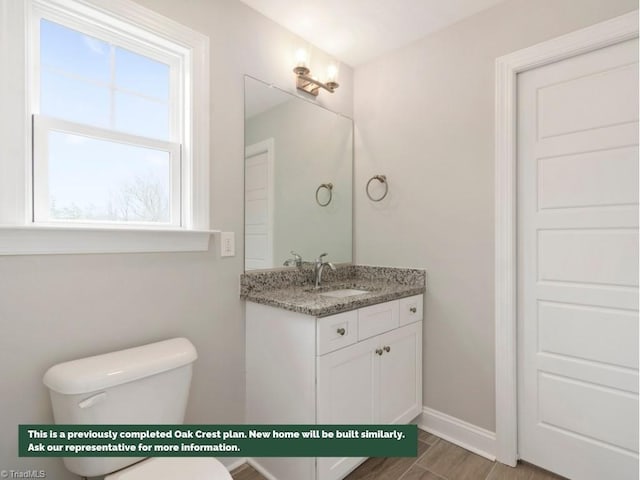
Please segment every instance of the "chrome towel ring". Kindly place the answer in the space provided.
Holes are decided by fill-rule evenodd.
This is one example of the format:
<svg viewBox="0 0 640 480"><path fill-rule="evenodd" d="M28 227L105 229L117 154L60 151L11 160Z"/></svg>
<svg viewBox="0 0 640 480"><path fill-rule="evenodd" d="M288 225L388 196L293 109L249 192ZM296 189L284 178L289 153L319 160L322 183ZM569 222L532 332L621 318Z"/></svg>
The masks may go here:
<svg viewBox="0 0 640 480"><path fill-rule="evenodd" d="M387 196L388 192L388 183L385 175L375 175L366 183L366 193L369 199L375 202L378 202L382 200ZM384 184L385 188L384 192L381 197L376 198L372 197L369 190L371 182L376 180L383 184Z"/></svg>
<svg viewBox="0 0 640 480"><path fill-rule="evenodd" d="M316 201L321 207L325 207L331 203L332 199L332 194L333 184L331 183L322 183L317 189L315 195ZM322 189L326 189L327 190L329 195L328 199L325 203L321 202L319 198L319 194Z"/></svg>

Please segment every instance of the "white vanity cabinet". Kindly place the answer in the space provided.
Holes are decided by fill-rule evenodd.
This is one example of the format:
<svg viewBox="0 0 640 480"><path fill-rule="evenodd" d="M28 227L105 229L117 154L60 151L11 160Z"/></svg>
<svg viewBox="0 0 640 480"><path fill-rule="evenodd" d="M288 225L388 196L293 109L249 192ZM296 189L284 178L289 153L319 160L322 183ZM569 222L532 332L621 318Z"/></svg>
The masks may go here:
<svg viewBox="0 0 640 480"><path fill-rule="evenodd" d="M321 318L317 318L247 301L247 423L299 424L406 424L422 412L422 294ZM338 458L267 458L253 459L257 467L276 480L340 480L365 459L352 457Z"/></svg>

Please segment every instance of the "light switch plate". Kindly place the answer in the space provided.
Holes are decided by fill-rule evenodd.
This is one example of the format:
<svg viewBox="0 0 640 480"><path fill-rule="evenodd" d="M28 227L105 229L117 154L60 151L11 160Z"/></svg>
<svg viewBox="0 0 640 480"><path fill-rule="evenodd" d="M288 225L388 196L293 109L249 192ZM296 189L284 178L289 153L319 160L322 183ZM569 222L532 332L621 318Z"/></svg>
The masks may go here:
<svg viewBox="0 0 640 480"><path fill-rule="evenodd" d="M221 252L221 257L230 257L235 256L235 232L221 232L220 236Z"/></svg>

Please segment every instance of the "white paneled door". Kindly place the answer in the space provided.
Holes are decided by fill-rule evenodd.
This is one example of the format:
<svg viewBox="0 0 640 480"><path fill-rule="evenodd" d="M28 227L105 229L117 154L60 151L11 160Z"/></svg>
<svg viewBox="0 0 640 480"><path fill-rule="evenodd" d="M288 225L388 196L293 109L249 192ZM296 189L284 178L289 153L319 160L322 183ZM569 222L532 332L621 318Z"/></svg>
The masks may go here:
<svg viewBox="0 0 640 480"><path fill-rule="evenodd" d="M274 232L274 182L273 178L274 166L274 155L273 138L246 147L245 158L245 270L273 268L274 264L273 240Z"/></svg>
<svg viewBox="0 0 640 480"><path fill-rule="evenodd" d="M518 450L522 459L575 480L637 480L638 474L638 47L637 38L522 73L518 78Z"/></svg>

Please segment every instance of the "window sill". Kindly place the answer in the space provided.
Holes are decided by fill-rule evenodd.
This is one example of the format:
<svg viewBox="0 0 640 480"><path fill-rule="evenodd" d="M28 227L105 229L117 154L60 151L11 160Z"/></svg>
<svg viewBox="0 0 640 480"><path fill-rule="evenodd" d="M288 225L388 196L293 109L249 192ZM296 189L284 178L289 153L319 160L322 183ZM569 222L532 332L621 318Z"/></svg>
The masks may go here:
<svg viewBox="0 0 640 480"><path fill-rule="evenodd" d="M0 255L84 254L109 253L191 252L208 250L209 237L220 231L214 230L193 230L93 227L17 225L0 225Z"/></svg>

